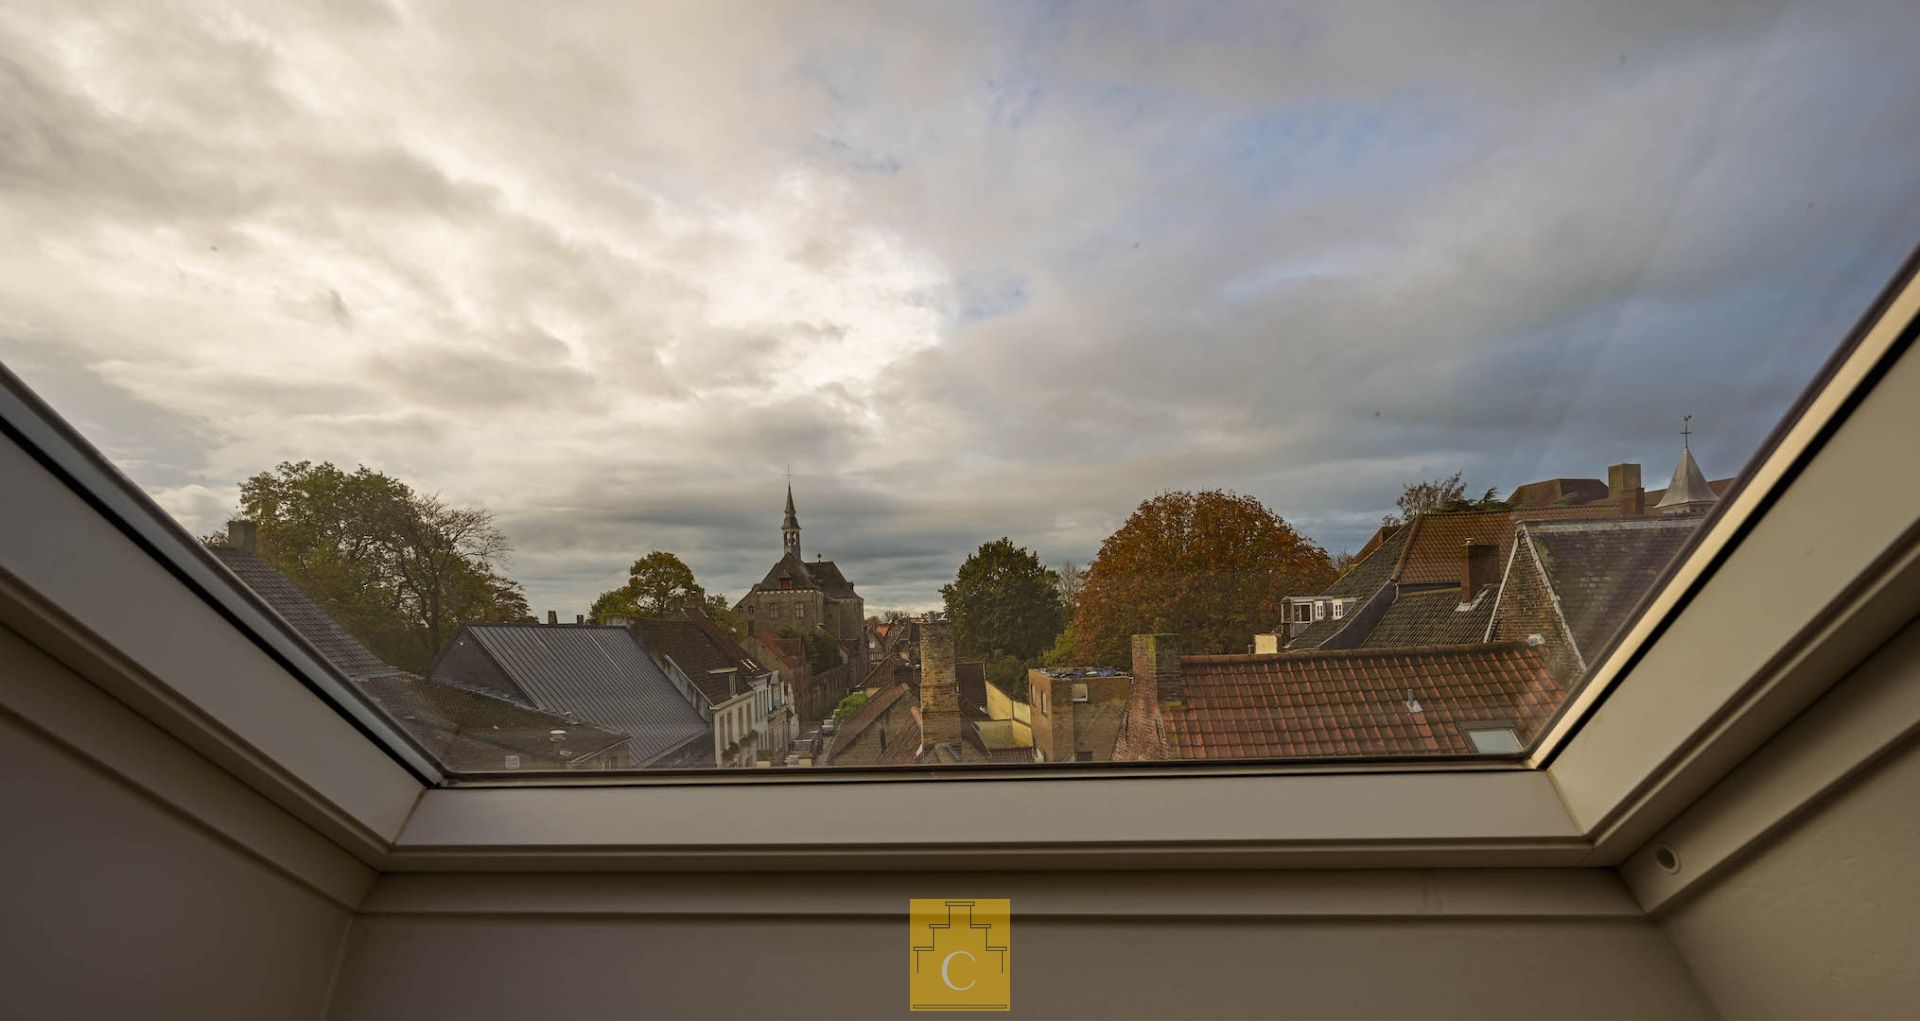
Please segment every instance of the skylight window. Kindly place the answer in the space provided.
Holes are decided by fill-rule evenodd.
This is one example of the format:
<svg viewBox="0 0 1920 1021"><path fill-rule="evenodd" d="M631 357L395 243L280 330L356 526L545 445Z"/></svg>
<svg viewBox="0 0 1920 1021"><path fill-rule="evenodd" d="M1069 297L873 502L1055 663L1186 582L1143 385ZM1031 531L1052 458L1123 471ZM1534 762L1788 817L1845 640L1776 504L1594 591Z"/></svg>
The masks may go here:
<svg viewBox="0 0 1920 1021"><path fill-rule="evenodd" d="M265 608L355 703L450 776L1124 768L1139 763L1400 763L1525 753L1606 666L1623 633L1751 478L1777 429L1920 238L1920 72L1906 54L1920 11L1829 6L1556 12L1518 23L1498 9L1414 5L1397 12L1201 5L1149 9L933 6L919 19L874 18L875 8L682 10L671 33L644 31L649 9L439 11L368 25L347 9L99 13L56 6L0 13L0 51L23 81L0 203L11 239L0 275L0 358L186 530L233 594ZM495 39L521 46L504 76Z"/></svg>

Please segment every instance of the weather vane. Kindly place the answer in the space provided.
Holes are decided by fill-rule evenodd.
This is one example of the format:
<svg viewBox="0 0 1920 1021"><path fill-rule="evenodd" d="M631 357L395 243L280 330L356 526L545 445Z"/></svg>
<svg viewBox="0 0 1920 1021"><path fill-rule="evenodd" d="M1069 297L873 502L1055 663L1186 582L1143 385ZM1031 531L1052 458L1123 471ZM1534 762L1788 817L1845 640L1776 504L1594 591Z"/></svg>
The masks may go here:
<svg viewBox="0 0 1920 1021"><path fill-rule="evenodd" d="M1683 449L1690 449L1690 439L1691 433L1690 426L1691 416L1690 414L1683 417Z"/></svg>

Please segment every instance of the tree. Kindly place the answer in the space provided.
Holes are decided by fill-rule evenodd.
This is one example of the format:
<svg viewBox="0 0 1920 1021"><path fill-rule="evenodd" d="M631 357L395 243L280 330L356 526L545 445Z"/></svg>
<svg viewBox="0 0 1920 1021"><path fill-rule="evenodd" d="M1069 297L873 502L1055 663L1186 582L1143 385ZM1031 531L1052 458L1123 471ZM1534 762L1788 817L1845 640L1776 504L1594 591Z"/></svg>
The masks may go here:
<svg viewBox="0 0 1920 1021"><path fill-rule="evenodd" d="M511 547L486 510L451 507L436 496L417 493L395 478L360 465L350 474L331 463L285 462L242 482L239 512L258 524L258 553L385 661L403 669L422 671L460 623L483 620L525 620L531 617L522 588L497 571Z"/></svg>
<svg viewBox="0 0 1920 1021"><path fill-rule="evenodd" d="M990 657L983 665L985 678L1012 698L1019 701L1025 701L1029 692L1028 675L1029 663L1017 657L1003 654Z"/></svg>
<svg viewBox="0 0 1920 1021"><path fill-rule="evenodd" d="M1045 568L1034 553L1003 538L984 544L961 564L955 581L941 589L947 613L954 623L957 650L960 655L983 657L1007 655L1023 661L1034 657L1050 645L1064 624L1064 614L1054 573Z"/></svg>
<svg viewBox="0 0 1920 1021"><path fill-rule="evenodd" d="M791 625L780 627L776 633L779 637L801 639L810 671L817 674L834 668L845 662L845 653L837 639L823 629L817 627L803 633Z"/></svg>
<svg viewBox="0 0 1920 1021"><path fill-rule="evenodd" d="M1467 499L1461 472L1457 471L1448 477L1414 482L1404 485L1402 494L1396 499L1397 513L1383 516L1381 526L1390 528L1409 523L1420 514L1469 510L1487 510L1504 508L1509 505L1497 497L1497 490L1489 487L1478 500Z"/></svg>
<svg viewBox="0 0 1920 1021"><path fill-rule="evenodd" d="M1076 609L1080 593L1084 586L1086 571L1071 561L1065 561L1054 571L1056 587L1065 610L1069 615Z"/></svg>
<svg viewBox="0 0 1920 1021"><path fill-rule="evenodd" d="M743 638L745 634L744 624L734 612L731 604L723 594L711 593L706 596L703 608L706 615L719 628L735 638Z"/></svg>
<svg viewBox="0 0 1920 1021"><path fill-rule="evenodd" d="M590 611L592 619L603 622L613 616L640 617L678 616L691 604L707 609L712 606L705 591L697 582L692 569L673 553L655 549L631 563L626 583L597 597Z"/></svg>
<svg viewBox="0 0 1920 1021"><path fill-rule="evenodd" d="M1285 595L1319 592L1334 577L1328 555L1256 499L1227 491L1167 492L1144 501L1118 530L1104 541L1089 570L1072 625L1076 657L1083 665L1125 665L1131 634L1169 631L1179 633L1183 650L1194 653L1246 652L1255 633L1268 630L1279 620Z"/></svg>
<svg viewBox="0 0 1920 1021"><path fill-rule="evenodd" d="M1343 574L1357 559L1356 555L1349 549L1343 548L1337 552L1330 554L1329 561L1336 576Z"/></svg>

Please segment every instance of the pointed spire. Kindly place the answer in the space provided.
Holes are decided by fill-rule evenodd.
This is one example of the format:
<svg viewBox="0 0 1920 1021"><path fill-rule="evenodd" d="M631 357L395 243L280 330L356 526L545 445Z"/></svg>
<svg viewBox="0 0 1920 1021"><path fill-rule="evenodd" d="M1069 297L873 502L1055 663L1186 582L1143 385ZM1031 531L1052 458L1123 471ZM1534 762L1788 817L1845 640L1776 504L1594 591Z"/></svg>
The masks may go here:
<svg viewBox="0 0 1920 1021"><path fill-rule="evenodd" d="M789 481L782 527L783 551L798 557L801 551L800 542L801 527L798 522L790 481Z"/></svg>
<svg viewBox="0 0 1920 1021"><path fill-rule="evenodd" d="M1683 422L1683 452L1666 492L1654 509L1661 513L1699 513L1711 508L1718 500L1690 450L1690 414Z"/></svg>

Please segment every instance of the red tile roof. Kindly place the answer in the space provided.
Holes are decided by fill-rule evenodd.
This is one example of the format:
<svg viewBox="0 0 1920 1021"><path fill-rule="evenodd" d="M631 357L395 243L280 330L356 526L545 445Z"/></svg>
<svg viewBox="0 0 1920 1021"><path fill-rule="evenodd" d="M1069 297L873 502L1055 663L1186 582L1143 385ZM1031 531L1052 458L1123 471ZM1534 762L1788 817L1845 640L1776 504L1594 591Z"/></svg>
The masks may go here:
<svg viewBox="0 0 1920 1021"><path fill-rule="evenodd" d="M1471 754L1475 751L1461 724L1482 722L1512 728L1523 745L1559 704L1565 692L1545 668L1533 648L1517 643L1181 657L1183 701L1162 707L1169 758L1332 757Z"/></svg>

